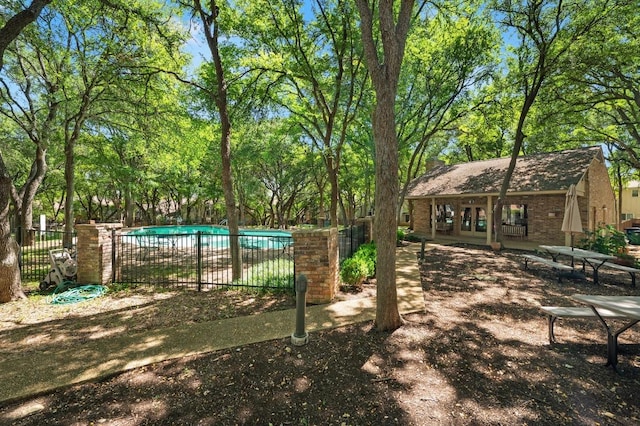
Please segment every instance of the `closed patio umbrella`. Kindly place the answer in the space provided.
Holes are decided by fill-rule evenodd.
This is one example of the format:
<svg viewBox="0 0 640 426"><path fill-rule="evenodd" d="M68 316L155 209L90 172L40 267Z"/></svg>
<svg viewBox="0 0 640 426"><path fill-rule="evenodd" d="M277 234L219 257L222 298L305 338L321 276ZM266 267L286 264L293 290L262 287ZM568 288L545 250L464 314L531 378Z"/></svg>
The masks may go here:
<svg viewBox="0 0 640 426"><path fill-rule="evenodd" d="M571 246L573 250L574 245L573 241L574 233L579 233L583 232L582 223L579 208L576 188L574 184L571 184L566 194L565 209L563 221L561 229L563 232L571 234Z"/></svg>

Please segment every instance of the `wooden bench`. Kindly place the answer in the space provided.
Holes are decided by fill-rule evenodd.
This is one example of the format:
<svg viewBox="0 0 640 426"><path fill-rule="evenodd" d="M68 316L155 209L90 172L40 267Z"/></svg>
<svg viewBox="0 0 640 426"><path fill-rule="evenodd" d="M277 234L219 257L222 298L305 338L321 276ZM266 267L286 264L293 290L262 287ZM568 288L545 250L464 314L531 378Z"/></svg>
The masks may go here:
<svg viewBox="0 0 640 426"><path fill-rule="evenodd" d="M559 318L597 318L596 313L589 307L569 307L547 306L541 306L540 308L548 317L548 326L549 344L556 343L554 328L555 321ZM625 317L606 309L598 309L598 313L602 318L621 319Z"/></svg>
<svg viewBox="0 0 640 426"><path fill-rule="evenodd" d="M629 273L631 277L631 283L632 287L636 287L636 273L640 272L640 270L632 267L627 266L609 262L606 262L601 265L601 267L608 267L614 269L615 269ZM597 260L588 259L594 262L597 262Z"/></svg>
<svg viewBox="0 0 640 426"><path fill-rule="evenodd" d="M564 271L569 272L573 272L573 267L547 259L533 255L522 255L525 262L524 269L527 270L529 262L535 262L544 264L553 268L558 272L558 281L561 282L562 277L561 272Z"/></svg>
<svg viewBox="0 0 640 426"><path fill-rule="evenodd" d="M518 225L502 225L502 232L503 236L516 237L523 239L525 237L526 231L526 226Z"/></svg>

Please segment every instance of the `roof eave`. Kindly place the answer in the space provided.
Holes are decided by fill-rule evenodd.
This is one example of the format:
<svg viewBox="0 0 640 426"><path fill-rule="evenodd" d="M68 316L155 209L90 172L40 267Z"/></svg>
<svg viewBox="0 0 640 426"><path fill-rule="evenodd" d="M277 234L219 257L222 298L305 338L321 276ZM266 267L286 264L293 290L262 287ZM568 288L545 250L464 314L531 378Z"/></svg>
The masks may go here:
<svg viewBox="0 0 640 426"><path fill-rule="evenodd" d="M427 195L411 196L406 196L405 199L409 200L428 199L437 198L435 199L444 198L460 198L483 197L491 196L494 197L498 197L499 193L470 193L448 194ZM566 196L566 190L547 190L545 191L521 191L507 192L507 196L528 196L551 195L559 195Z"/></svg>

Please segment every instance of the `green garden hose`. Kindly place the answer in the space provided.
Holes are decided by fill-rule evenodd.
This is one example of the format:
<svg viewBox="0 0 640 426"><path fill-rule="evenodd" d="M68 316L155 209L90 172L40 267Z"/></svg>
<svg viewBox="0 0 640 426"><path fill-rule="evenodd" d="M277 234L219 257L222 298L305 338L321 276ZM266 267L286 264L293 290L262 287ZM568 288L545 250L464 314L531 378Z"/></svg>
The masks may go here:
<svg viewBox="0 0 640 426"><path fill-rule="evenodd" d="M64 282L62 286L63 290L57 294L58 288L57 286L50 298L50 304L71 304L89 300L100 296L104 294L108 291L107 287L102 285L85 285L69 288L69 286L74 284L71 282Z"/></svg>

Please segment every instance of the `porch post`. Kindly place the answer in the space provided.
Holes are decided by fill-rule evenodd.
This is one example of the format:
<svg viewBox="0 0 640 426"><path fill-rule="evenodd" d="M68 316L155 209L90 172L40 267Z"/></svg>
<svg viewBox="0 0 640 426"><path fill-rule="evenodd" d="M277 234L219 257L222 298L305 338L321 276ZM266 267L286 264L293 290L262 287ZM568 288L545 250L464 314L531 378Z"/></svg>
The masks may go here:
<svg viewBox="0 0 640 426"><path fill-rule="evenodd" d="M432 197L431 202L431 236L432 240L435 240L436 236L436 232L437 218L436 216L437 212L436 199Z"/></svg>
<svg viewBox="0 0 640 426"><path fill-rule="evenodd" d="M488 194L487 199L487 242L486 240L487 245L490 245L493 239L493 209L492 196Z"/></svg>

